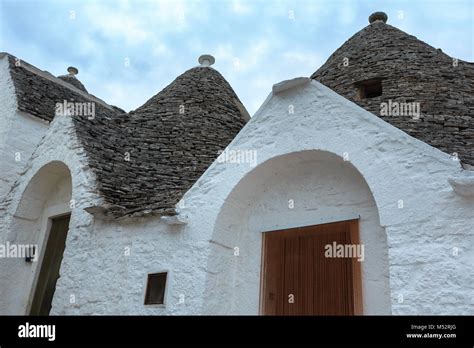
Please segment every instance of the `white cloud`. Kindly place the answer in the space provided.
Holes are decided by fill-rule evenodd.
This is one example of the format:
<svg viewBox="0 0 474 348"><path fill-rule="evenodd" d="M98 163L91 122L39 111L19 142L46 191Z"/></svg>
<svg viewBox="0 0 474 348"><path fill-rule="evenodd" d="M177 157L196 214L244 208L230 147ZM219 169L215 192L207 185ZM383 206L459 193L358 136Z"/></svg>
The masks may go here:
<svg viewBox="0 0 474 348"><path fill-rule="evenodd" d="M76 38L75 45L76 50L83 55L88 55L92 56L96 59L99 59L103 57L104 48L90 35L81 35Z"/></svg>
<svg viewBox="0 0 474 348"><path fill-rule="evenodd" d="M162 36L167 33L174 32L182 32L191 29L191 22L204 22L208 20L209 16L208 6L204 3L197 1L173 0L160 0L156 1L142 1L132 4L127 1L122 1L111 7L109 2L86 2L83 8L83 12L87 18L87 23L91 28L99 31L105 36L109 38L122 38L126 40L126 44L138 44L148 39Z"/></svg>
<svg viewBox="0 0 474 348"><path fill-rule="evenodd" d="M249 46L247 50L243 51L241 54L237 55L238 63L235 67L238 71L242 72L246 72L254 70L259 67L259 66L270 51L271 46L268 40L259 40Z"/></svg>
<svg viewBox="0 0 474 348"><path fill-rule="evenodd" d="M188 37L185 43L185 45L188 49L189 51L200 54L204 53L205 47L200 37L198 36L190 36L192 37Z"/></svg>
<svg viewBox="0 0 474 348"><path fill-rule="evenodd" d="M97 3L88 3L84 8L84 12L87 17L89 25L98 30L105 36L109 38L114 38L119 37L125 39L127 44L139 43L150 37L151 33L143 27L143 23L132 15L120 9L112 10L103 4Z"/></svg>
<svg viewBox="0 0 474 348"><path fill-rule="evenodd" d="M159 0L149 3L145 11L152 22L152 25L156 25L157 30L169 32L183 31L191 28L191 22L205 22L209 20L209 10L207 2L186 0Z"/></svg>
<svg viewBox="0 0 474 348"><path fill-rule="evenodd" d="M155 44L154 44L152 48L152 55L156 57L166 57L171 55L173 53L172 52L169 47L166 44L159 42Z"/></svg>
<svg viewBox="0 0 474 348"><path fill-rule="evenodd" d="M214 55L217 61L223 65L230 65L234 72L243 73L248 73L254 71L259 66L270 51L271 45L268 40L261 39L250 44L245 50L239 51L234 50L234 45L227 43L218 45L214 51Z"/></svg>
<svg viewBox="0 0 474 348"><path fill-rule="evenodd" d="M232 66L234 65L236 61L235 60L236 58L233 51L233 47L232 44L226 43L227 44L222 44L218 45L213 54L215 56L216 60L221 66L228 65Z"/></svg>
<svg viewBox="0 0 474 348"><path fill-rule="evenodd" d="M315 71L318 67L322 65L323 61L320 56L314 52L309 51L297 50L292 51L287 51L282 54L285 61L284 65L290 66L299 71L304 75L308 75Z"/></svg>
<svg viewBox="0 0 474 348"><path fill-rule="evenodd" d="M108 82L100 85L101 91L100 98L112 105L115 105L127 111L133 110L139 107L151 97L155 91L150 93L150 87L142 83L133 84L129 83L125 84L121 81L114 81L112 82Z"/></svg>
<svg viewBox="0 0 474 348"><path fill-rule="evenodd" d="M349 25L353 23L356 19L357 12L357 8L353 4L346 2L345 1L343 5L342 3L337 14L337 18L340 24L343 25Z"/></svg>
<svg viewBox="0 0 474 348"><path fill-rule="evenodd" d="M385 10L389 16L389 22L456 57L473 61L470 30L472 4L453 0L453 4L428 6L411 2L389 3L382 9L367 0L356 4L348 0L274 0L270 1L180 0L132 0L81 2L74 8L68 3L61 7L51 0L44 0L45 4L50 2L51 18L68 15L70 10L76 10L76 21L68 21L58 37L68 43L73 43L81 78L90 91L100 97L125 109L136 108L187 69L195 65L199 54L208 53L217 57L215 66L231 84L251 113L262 103L274 83L298 76L310 76L334 50L362 26L367 25L367 17L375 10ZM26 36L31 34L31 41L13 40L6 34L5 49L23 56L40 67L61 73L75 56L66 54L66 58L52 57L48 52L50 45L46 40L36 40L32 43L34 30L29 29ZM57 33L58 24L53 22L38 26L38 31ZM397 10L403 10L405 14L403 21L396 18ZM132 67L125 69L122 62L128 56ZM294 20L289 20L287 13L294 10ZM256 25L239 26L243 20ZM6 14L0 14L1 22Z"/></svg>
<svg viewBox="0 0 474 348"><path fill-rule="evenodd" d="M230 6L233 13L241 15L245 15L249 14L253 12L253 8L250 6L248 1L236 0L232 0Z"/></svg>

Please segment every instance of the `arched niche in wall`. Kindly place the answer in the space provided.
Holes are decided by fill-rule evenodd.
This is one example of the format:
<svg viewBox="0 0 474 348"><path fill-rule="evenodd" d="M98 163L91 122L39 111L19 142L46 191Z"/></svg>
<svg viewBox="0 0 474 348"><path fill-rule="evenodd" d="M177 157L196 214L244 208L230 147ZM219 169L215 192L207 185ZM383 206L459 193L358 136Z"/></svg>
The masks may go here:
<svg viewBox="0 0 474 348"><path fill-rule="evenodd" d="M361 263L362 277L363 314L391 314L387 239L384 228L380 225L378 210L370 189L361 174L351 163L332 153L314 150L291 153L273 158L262 163L241 179L226 199L219 213L212 236L205 291L204 312L215 314L260 314L260 296L262 253L262 232L308 226L346 220L359 219L360 241L365 247L364 259Z"/></svg>
<svg viewBox="0 0 474 348"><path fill-rule="evenodd" d="M64 163L59 161L53 161L41 167L28 183L23 193L13 216L6 240L11 245L36 245L36 261L26 262L24 258L8 258L2 261L1 267L9 272L2 271L5 279L0 307L2 314L28 314L45 250L51 225L52 219L70 213L70 204L72 196L72 183L70 171Z"/></svg>

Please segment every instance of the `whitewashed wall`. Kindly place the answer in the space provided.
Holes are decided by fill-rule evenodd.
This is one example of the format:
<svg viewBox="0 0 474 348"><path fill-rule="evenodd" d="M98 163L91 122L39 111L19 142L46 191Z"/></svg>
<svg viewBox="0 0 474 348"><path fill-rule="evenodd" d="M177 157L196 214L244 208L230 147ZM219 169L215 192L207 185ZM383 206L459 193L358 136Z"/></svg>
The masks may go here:
<svg viewBox="0 0 474 348"><path fill-rule="evenodd" d="M206 312L213 313L258 314L259 308L262 232L312 225L344 220L359 219L361 243L365 246L365 256L362 267L364 314L391 314L387 246L385 231L379 224L377 208L367 184L351 164L333 155L317 151L306 151L278 157L265 162L241 181L228 198L219 215L213 237L213 250L208 263L213 272L206 285Z"/></svg>
<svg viewBox="0 0 474 348"><path fill-rule="evenodd" d="M37 244L41 246L46 239L48 228L48 217L70 211L71 185L63 172L55 169L57 162L68 168L72 179L72 198L75 204L70 221L71 230L67 237L64 261L61 266L60 275L57 285L59 290L63 287L62 283L72 285L75 289L79 283L74 284L76 270L81 273L81 267L76 268L74 258L80 252L77 243L87 238L90 232L93 220L91 216L82 209L88 206L96 204L101 200L94 194L95 178L87 169L87 162L74 134L70 117L58 117L52 122L51 126L21 173L12 190L0 204L0 242L4 244L8 242L13 243ZM24 259L0 259L0 276L2 280L0 284L0 314L26 314L32 294L32 289L38 269L38 264L25 263ZM74 306L69 301L67 290L56 292L53 304L53 313L56 300L63 306ZM29 183L35 183L36 187L29 186ZM32 180L39 177L39 180ZM73 261L72 266L69 261Z"/></svg>
<svg viewBox="0 0 474 348"><path fill-rule="evenodd" d="M69 204L71 197L71 180L67 167L60 162L54 162L41 169L31 182L26 191L11 223L7 235L7 239L10 244L21 245L36 245L36 252L41 262L45 250L51 224L50 218L70 212ZM33 295L33 289L40 270L40 262L25 262L24 258L7 258L1 260L0 266L1 272L6 274L3 278L1 308L7 313L25 313L29 308Z"/></svg>
<svg viewBox="0 0 474 348"><path fill-rule="evenodd" d="M159 217L135 220L131 223L112 223L96 220L90 231L74 244L75 249L69 244L60 274L70 271L71 276L62 279L53 303L53 313L58 314L126 314L147 315L200 314L200 299L195 291L194 286L199 283L198 279L204 275L207 242L198 240L185 228L169 226L161 222ZM148 273L154 273L168 271L167 288L164 305L144 305L145 290ZM76 302L74 306L69 305L68 298L72 293L76 296Z"/></svg>
<svg viewBox="0 0 474 348"><path fill-rule="evenodd" d="M474 273L472 265L473 249L474 200L455 194L448 182L448 177L462 174L462 167L448 155L402 132L315 81L275 95L271 94L262 107L230 145L229 149L258 150L258 164L279 156L309 150L327 151L340 157L349 156L350 162L361 174L371 191L378 209L381 226L385 228L388 246L391 305L392 314L467 314L473 312L474 304L472 300ZM210 239L221 227L216 222L224 204L238 184L251 170L247 164L242 166L215 162L185 196L186 207L181 211L191 219L187 228L194 233L202 236L202 240ZM211 263L207 270L208 283L217 275ZM214 254L214 248L209 248L210 255ZM399 208L399 201L403 201L403 207ZM205 292L205 296L214 296Z"/></svg>
<svg viewBox="0 0 474 348"><path fill-rule="evenodd" d="M271 96L231 144L228 149L258 150L258 167L215 162L185 196L181 214L190 220L185 226L168 226L157 217L111 223L95 219L82 209L101 202L95 193L94 177L88 170L85 155L77 142L69 120L54 121L48 135L35 153L19 184L9 197L8 213L0 220L4 229L27 183L42 166L55 160L64 162L72 172L72 197L76 200L52 310L53 314L186 314L219 313L228 308L228 314L239 312L254 313L258 299L255 283L259 261L254 252L258 249L256 234L245 234L245 223L249 228L249 233L283 222L296 225L312 223L314 217L359 212L362 218L362 235L365 243L384 246L383 228L387 239L391 306L386 305L384 294L375 303L366 303L369 312L391 312L395 314L468 314L474 311L472 296L474 280L472 262L472 245L474 218L474 201L454 194L446 178L462 173L460 165L445 154L403 133L316 82ZM236 287L233 291L212 286L216 279L223 279L215 265L217 243L223 242L223 249L233 252L225 242L236 230L239 236L240 252L247 256L245 262L229 264L228 273ZM254 192L253 200L237 202L244 225L225 226L232 211L233 190L252 176L252 172L265 174L256 180L265 180L266 192L261 187ZM147 272L170 271L170 279L165 306L144 306L143 302ZM282 176L273 178L267 176L259 165L287 154L298 170L298 176L289 175L290 168L281 168ZM282 220L274 219L275 206L286 200L279 195L291 192L304 203L293 217L288 211ZM364 284L366 293L379 289L386 294L386 273L378 277L377 271L384 270L384 264L375 269L366 268L365 275L375 276ZM299 152L326 151L331 160L326 173L318 163L323 158L315 158L307 163L296 161ZM347 153L352 167L339 180L341 187L335 186L334 167L349 168L339 159ZM308 185L324 196L313 216L310 211L316 204L303 185ZM383 261L385 251L365 250ZM340 204L345 199L353 199L357 204L348 205ZM247 278L254 284L248 289L243 288ZM244 295L248 295L240 309L238 300ZM288 106L293 105L294 114L288 114ZM379 227L376 218L374 201L379 215ZM372 193L373 201L369 198L367 186ZM399 200L403 200L403 208L398 207ZM253 271L249 279L246 271Z"/></svg>
<svg viewBox="0 0 474 348"><path fill-rule="evenodd" d="M17 178L19 173L23 168L42 138L46 133L49 124L45 121L22 112L18 112L15 91L8 67L8 60L5 56L0 62L0 158L0 200L4 198Z"/></svg>

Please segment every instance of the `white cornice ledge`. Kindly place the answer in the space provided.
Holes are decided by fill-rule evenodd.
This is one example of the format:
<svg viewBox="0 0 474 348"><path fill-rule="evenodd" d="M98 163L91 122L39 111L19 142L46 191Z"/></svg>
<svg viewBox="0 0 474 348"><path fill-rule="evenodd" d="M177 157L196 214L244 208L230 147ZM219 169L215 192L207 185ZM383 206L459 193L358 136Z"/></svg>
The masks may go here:
<svg viewBox="0 0 474 348"><path fill-rule="evenodd" d="M310 78L304 77L299 77L293 79L287 80L274 84L272 88L272 93L277 94L306 84L312 80Z"/></svg>
<svg viewBox="0 0 474 348"><path fill-rule="evenodd" d="M454 191L459 195L466 197L474 197L474 172L470 171L464 171L461 175L449 177L448 180Z"/></svg>
<svg viewBox="0 0 474 348"><path fill-rule="evenodd" d="M183 216L179 214L175 215L168 216L170 215L163 216L162 215L160 219L168 225L183 225L188 223L188 220L186 216Z"/></svg>

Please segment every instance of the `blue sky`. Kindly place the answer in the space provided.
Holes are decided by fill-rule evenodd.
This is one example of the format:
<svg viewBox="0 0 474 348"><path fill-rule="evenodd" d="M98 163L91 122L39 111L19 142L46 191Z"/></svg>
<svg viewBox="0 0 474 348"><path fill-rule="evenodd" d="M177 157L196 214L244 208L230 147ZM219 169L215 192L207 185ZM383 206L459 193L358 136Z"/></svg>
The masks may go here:
<svg viewBox="0 0 474 348"><path fill-rule="evenodd" d="M474 62L474 0L409 0L405 1L349 0L295 0L291 1L263 0L248 1L214 0L127 1L109 0L96 1L86 0L0 0L0 51L5 51L57 76L66 73L66 68L72 65L79 69L79 77L90 93L127 111L135 109L171 82L181 73L197 64L197 58L204 53L210 53L216 57L215 67L228 80L250 113L254 113L269 93L273 84L282 80L299 76L308 76L324 63L329 56L350 37L368 24L368 15L380 9L388 14L388 23L411 34L454 57Z"/></svg>

